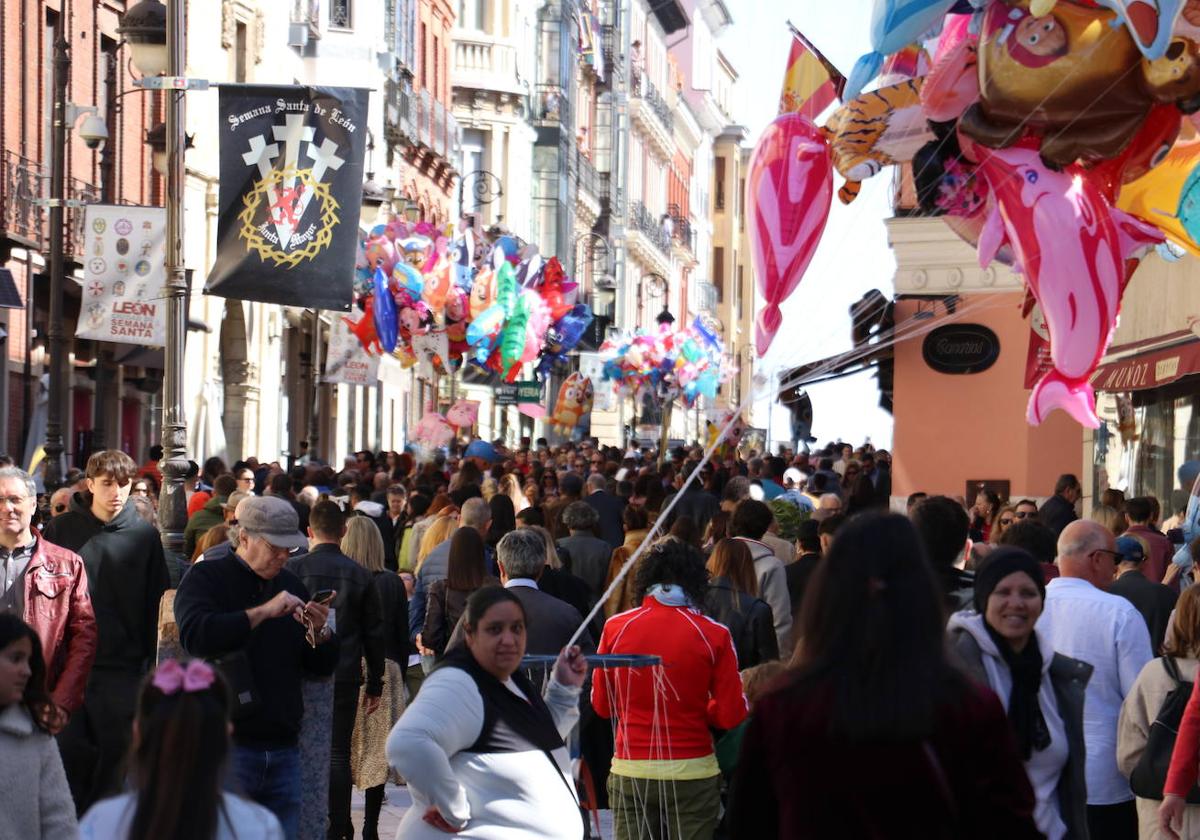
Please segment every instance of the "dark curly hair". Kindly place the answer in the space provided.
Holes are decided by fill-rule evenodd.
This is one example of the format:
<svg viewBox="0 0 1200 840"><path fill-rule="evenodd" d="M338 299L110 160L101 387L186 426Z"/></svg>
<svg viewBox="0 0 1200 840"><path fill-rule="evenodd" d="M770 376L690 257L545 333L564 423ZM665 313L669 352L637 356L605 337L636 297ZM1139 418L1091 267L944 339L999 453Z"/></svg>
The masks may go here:
<svg viewBox="0 0 1200 840"><path fill-rule="evenodd" d="M654 543L639 560L635 574L635 602L640 603L650 588L656 584L675 584L681 587L694 604L702 604L707 590L709 576L703 556L697 548L674 537L666 537Z"/></svg>

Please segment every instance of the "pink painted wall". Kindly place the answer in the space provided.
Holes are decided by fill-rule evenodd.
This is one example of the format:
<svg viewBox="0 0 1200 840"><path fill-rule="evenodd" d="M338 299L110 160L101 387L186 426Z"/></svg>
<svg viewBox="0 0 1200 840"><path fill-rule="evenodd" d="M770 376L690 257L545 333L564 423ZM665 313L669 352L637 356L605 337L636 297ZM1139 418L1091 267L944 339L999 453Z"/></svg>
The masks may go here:
<svg viewBox="0 0 1200 840"><path fill-rule="evenodd" d="M922 355L923 335L899 342L895 349L893 472L893 496L902 497L919 490L932 494L962 495L968 479L1009 479L1013 498L1052 495L1055 479L1066 471L1082 476L1083 433L1080 426L1060 411L1052 414L1039 428L1027 425L1024 414L1029 393L1023 387L1029 332L1028 322L1020 316L1021 292L962 296L956 314L948 317L939 303L934 319L912 322L916 301L901 301L896 304L896 321L903 330L958 322L983 324L996 333L1000 343L1000 356L993 366L980 374L954 375L938 373L927 366Z"/></svg>

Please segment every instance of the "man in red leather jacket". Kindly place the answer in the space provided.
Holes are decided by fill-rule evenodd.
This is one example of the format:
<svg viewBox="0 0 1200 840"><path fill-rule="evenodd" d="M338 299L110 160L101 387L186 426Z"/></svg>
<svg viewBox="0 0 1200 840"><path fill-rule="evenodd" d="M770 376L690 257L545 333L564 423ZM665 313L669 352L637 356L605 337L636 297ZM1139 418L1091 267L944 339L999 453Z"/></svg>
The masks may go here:
<svg viewBox="0 0 1200 840"><path fill-rule="evenodd" d="M47 674L47 689L61 714L55 725L61 726L83 703L84 691L97 650L97 629L83 561L77 554L48 542L30 527L36 504L35 484L28 474L15 467L0 468L0 611L16 612L35 630L42 644Z"/></svg>

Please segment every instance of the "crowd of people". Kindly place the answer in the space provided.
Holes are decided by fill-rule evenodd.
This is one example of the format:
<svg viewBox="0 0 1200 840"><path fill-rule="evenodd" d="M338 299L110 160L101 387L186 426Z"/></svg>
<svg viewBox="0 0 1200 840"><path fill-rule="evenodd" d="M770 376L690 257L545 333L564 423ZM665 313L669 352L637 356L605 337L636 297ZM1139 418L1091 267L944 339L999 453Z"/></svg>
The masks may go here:
<svg viewBox="0 0 1200 840"><path fill-rule="evenodd" d="M49 497L19 468L0 466L0 837L352 838L351 788L366 795L359 837L376 838L387 784L406 784L413 799L397 837L586 838L596 830L588 812L610 809L616 838L888 836L1106 838L1200 837L1200 695L1191 696L1200 660L1200 592L1189 586L1195 544L1183 538L1188 494L1171 499L1166 522L1158 500L1107 491L1082 519L1080 481L1066 474L1046 499L1003 500L984 487L973 500L913 493L902 513L892 511L890 452L833 443L816 452L722 453L707 461L700 447L656 451L526 440L512 449L477 439L420 461L410 453L356 453L341 465L206 461L187 477L189 519L181 552L166 552L155 520L161 450L141 465L119 450L101 451Z"/></svg>

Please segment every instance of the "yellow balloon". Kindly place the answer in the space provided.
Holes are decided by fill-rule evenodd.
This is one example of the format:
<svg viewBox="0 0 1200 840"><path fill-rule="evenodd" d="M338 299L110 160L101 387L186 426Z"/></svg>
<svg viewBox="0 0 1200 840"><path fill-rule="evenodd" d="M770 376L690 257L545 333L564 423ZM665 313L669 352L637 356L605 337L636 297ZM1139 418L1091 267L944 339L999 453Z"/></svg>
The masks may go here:
<svg viewBox="0 0 1200 840"><path fill-rule="evenodd" d="M1162 162L1144 176L1122 187L1117 202L1117 207L1144 221L1157 227L1172 241L1200 258L1200 244L1190 237L1178 215L1182 190L1188 178L1200 163L1200 140L1177 142Z"/></svg>

